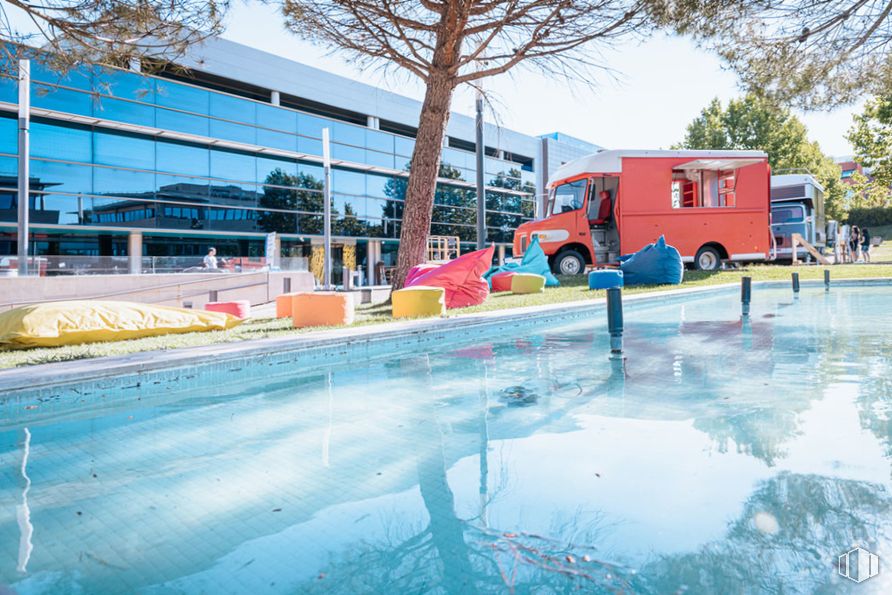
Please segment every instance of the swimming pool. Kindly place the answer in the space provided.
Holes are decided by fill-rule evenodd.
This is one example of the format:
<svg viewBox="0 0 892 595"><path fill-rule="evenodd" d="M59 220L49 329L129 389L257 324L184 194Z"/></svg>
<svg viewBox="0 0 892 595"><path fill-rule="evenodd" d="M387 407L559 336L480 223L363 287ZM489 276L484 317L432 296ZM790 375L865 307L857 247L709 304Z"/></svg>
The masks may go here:
<svg viewBox="0 0 892 595"><path fill-rule="evenodd" d="M138 384L126 379L90 390L82 386L5 399L0 429L0 582L18 593L470 593L595 591L660 593L675 592L890 592L892 573L885 571L859 586L837 575L836 558L857 543L889 561L892 550L892 286L835 286L830 292L807 286L796 300L787 289L755 287L751 322L741 325L736 290L626 305L626 370L607 359L608 343L602 313L545 328L520 325L512 331L390 352L302 371L262 359L199 370L178 370Z"/></svg>

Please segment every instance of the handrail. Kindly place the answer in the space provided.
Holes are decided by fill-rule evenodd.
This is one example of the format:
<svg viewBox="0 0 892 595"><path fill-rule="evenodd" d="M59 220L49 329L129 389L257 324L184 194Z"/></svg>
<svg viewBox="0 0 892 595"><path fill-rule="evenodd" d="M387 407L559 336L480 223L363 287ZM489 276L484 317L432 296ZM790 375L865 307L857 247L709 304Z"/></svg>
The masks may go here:
<svg viewBox="0 0 892 595"><path fill-rule="evenodd" d="M185 286L190 286L203 283L212 284L225 278L230 279L235 278L226 274L222 279L199 279L188 281L177 282L134 289L106 293L89 296L65 297L41 300L20 301L5 303L0 303L0 309L27 305L62 301L68 299L91 300L104 299L131 294L136 294L148 291L153 291ZM188 296L199 295L208 291L215 291L220 292L266 285L269 283L269 271L258 271L256 272L236 273L240 276L267 275L264 281L214 289L210 288L190 294Z"/></svg>

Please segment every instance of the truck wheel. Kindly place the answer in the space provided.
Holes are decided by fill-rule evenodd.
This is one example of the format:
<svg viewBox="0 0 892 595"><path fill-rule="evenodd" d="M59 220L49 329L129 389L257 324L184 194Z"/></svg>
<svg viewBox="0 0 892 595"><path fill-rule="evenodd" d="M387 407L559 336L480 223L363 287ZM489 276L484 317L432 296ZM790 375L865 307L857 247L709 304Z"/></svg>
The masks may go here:
<svg viewBox="0 0 892 595"><path fill-rule="evenodd" d="M575 275L583 273L585 269L585 261L581 254L575 250L569 249L563 251L556 256L553 263L552 269L555 274L568 275Z"/></svg>
<svg viewBox="0 0 892 595"><path fill-rule="evenodd" d="M695 256L695 268L699 270L711 271L718 270L721 265L721 258L719 252L714 247L708 246L702 246Z"/></svg>

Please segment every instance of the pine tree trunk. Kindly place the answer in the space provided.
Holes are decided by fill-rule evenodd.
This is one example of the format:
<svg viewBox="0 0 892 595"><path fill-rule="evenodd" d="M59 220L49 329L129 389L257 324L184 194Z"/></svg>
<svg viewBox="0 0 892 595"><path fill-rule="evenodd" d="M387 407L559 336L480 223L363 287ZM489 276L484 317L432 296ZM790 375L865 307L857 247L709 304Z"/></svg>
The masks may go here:
<svg viewBox="0 0 892 595"><path fill-rule="evenodd" d="M455 78L447 73L434 71L428 81L417 136L410 167L410 175L406 192L396 271L393 278L393 290L401 289L411 268L426 261L427 243L430 227L444 135L449 116Z"/></svg>

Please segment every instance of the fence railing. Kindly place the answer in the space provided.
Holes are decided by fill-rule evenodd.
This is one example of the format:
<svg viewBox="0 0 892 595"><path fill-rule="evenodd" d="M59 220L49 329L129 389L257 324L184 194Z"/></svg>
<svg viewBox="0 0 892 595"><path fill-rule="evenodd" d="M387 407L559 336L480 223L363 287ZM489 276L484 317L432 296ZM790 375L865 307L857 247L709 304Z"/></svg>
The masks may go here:
<svg viewBox="0 0 892 595"><path fill-rule="evenodd" d="M80 255L64 256L30 256L28 262L29 276L96 275L142 274L201 273L246 273L271 270L265 258L249 257L218 257L216 269L205 268L203 257L141 257L137 263L132 263L129 256L84 256ZM309 271L309 259L305 257L285 257L280 259L278 270L285 271ZM18 277L18 257L14 255L0 255L0 277Z"/></svg>

